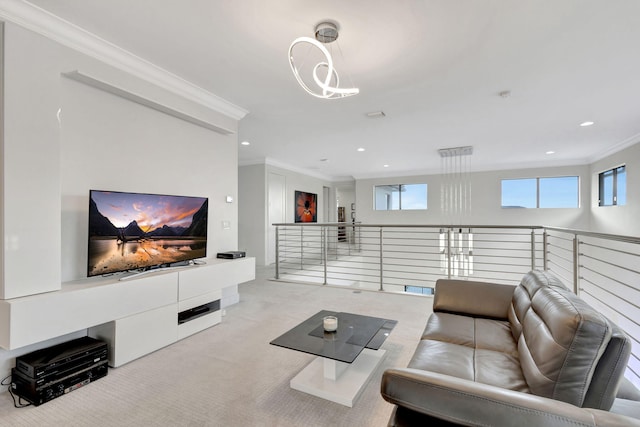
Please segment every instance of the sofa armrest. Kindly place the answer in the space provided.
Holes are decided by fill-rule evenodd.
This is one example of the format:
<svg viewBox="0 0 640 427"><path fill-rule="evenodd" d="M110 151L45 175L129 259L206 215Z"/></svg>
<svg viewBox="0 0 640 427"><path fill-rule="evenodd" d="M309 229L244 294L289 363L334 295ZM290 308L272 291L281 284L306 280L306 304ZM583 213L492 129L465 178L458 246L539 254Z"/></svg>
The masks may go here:
<svg viewBox="0 0 640 427"><path fill-rule="evenodd" d="M501 388L432 372L406 368L407 369L389 369L384 372L381 385L381 394L386 401L399 406L453 423L463 425L540 426L600 426L623 427L640 426L640 420L600 410L578 407L565 402Z"/></svg>
<svg viewBox="0 0 640 427"><path fill-rule="evenodd" d="M467 315L500 319L507 319L515 286L484 282L449 279L438 279L436 285L433 308L434 311L448 312Z"/></svg>

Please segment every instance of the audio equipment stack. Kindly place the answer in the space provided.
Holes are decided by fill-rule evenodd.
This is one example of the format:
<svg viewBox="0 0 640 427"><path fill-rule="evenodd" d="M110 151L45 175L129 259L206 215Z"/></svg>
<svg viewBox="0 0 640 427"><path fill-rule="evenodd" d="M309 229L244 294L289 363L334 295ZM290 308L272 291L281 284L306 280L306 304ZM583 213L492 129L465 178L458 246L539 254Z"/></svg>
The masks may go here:
<svg viewBox="0 0 640 427"><path fill-rule="evenodd" d="M37 406L68 393L107 375L108 371L108 358L107 343L90 337L82 337L77 339L33 352L16 358L16 367L12 369L12 390L15 394Z"/></svg>

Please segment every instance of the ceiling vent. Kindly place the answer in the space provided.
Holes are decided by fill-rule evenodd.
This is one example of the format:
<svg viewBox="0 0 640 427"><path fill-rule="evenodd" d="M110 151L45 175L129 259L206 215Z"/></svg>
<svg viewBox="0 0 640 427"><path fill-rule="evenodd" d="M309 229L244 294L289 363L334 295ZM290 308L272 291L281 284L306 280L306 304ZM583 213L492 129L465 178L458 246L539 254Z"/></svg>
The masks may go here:
<svg viewBox="0 0 640 427"><path fill-rule="evenodd" d="M367 113L366 112L366 116L370 118L375 118L384 117L387 115L382 111L376 111Z"/></svg>

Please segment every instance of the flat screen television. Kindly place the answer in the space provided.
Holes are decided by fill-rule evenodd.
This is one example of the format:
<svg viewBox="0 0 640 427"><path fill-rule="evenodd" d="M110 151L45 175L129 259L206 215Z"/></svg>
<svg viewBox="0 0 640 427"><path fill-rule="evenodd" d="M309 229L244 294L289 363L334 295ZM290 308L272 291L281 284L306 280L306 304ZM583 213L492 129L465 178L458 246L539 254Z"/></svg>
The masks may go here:
<svg viewBox="0 0 640 427"><path fill-rule="evenodd" d="M132 270L143 271L156 267L160 267L206 257L207 241L208 198L136 193L90 190L89 200L88 243L88 277Z"/></svg>

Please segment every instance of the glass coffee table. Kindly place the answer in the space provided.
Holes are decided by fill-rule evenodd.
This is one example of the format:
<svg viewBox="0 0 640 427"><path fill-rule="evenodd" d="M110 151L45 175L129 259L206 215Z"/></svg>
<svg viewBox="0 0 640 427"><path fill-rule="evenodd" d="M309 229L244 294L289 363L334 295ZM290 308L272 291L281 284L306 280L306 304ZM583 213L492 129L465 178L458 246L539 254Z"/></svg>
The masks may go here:
<svg viewBox="0 0 640 427"><path fill-rule="evenodd" d="M384 358L385 351L380 348L398 321L348 313L323 310L298 325L274 340L270 344L319 356L290 381L291 388L347 406L352 407L373 372ZM324 332L323 321L324 316L337 316L339 326L335 332Z"/></svg>

